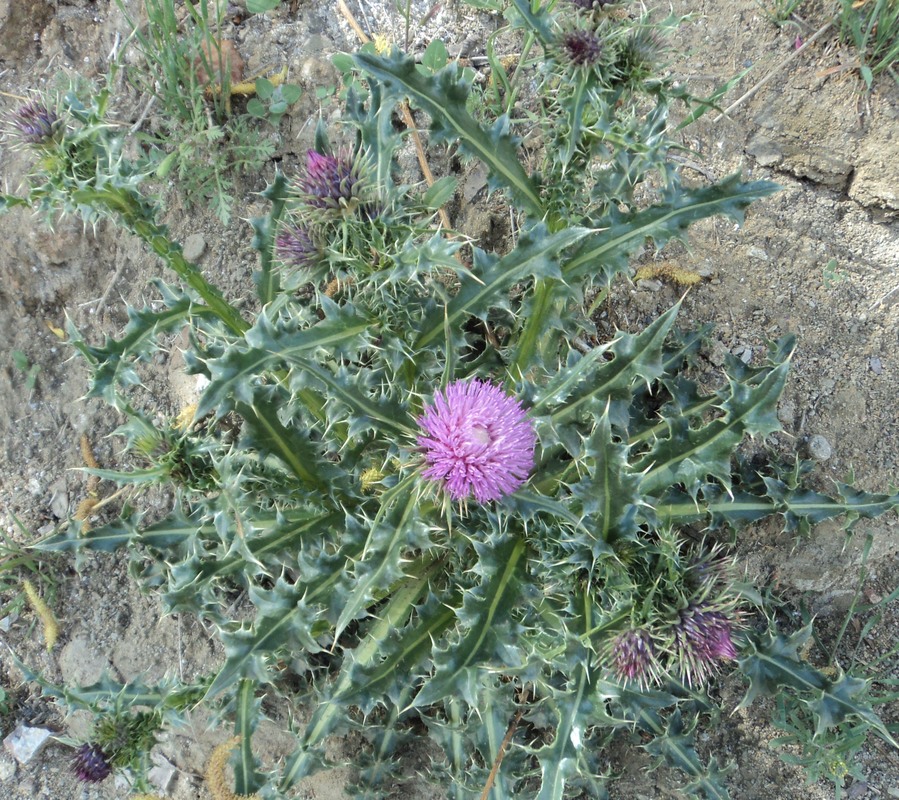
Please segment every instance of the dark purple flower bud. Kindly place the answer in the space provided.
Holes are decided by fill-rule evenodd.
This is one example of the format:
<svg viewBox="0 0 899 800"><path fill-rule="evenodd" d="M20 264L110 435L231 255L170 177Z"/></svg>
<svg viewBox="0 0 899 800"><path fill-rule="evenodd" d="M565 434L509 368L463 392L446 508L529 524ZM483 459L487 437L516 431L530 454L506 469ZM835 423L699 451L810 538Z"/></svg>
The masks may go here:
<svg viewBox="0 0 899 800"><path fill-rule="evenodd" d="M717 670L717 661L735 658L737 654L731 638L732 627L731 622L722 611L714 610L704 605L691 604L679 614L679 621L673 628L675 666L678 667L688 685L701 685Z"/></svg>
<svg viewBox="0 0 899 800"><path fill-rule="evenodd" d="M21 107L13 114L12 122L26 144L39 145L49 142L53 137L60 124L59 117L40 102L32 101Z"/></svg>
<svg viewBox="0 0 899 800"><path fill-rule="evenodd" d="M595 65L599 60L602 53L602 44L598 36L590 31L578 29L562 35L560 42L562 51L572 65L579 67L590 67Z"/></svg>
<svg viewBox="0 0 899 800"><path fill-rule="evenodd" d="M98 783L110 776L111 770L108 758L98 744L86 743L79 747L72 761L72 769L79 781L91 783Z"/></svg>
<svg viewBox="0 0 899 800"><path fill-rule="evenodd" d="M611 648L611 661L613 670L622 681L632 681L642 686L646 686L656 673L656 661L651 638L646 631L638 629L632 629L619 634L614 641Z"/></svg>
<svg viewBox="0 0 899 800"><path fill-rule="evenodd" d="M337 158L308 150L305 172L300 179L299 187L308 205L321 209L342 209L349 205L357 196L360 176L357 166L348 154L342 153Z"/></svg>
<svg viewBox="0 0 899 800"><path fill-rule="evenodd" d="M316 265L320 258L320 252L313 242L306 229L298 225L290 225L283 228L277 235L275 245L275 253L278 259L285 264L295 267L310 268Z"/></svg>

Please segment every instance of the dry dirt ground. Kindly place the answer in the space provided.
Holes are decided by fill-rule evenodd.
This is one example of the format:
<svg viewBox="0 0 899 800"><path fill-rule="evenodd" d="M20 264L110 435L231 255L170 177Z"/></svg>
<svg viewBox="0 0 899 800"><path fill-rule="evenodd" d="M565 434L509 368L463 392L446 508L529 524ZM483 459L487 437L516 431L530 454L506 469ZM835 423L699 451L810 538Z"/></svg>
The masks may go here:
<svg viewBox="0 0 899 800"><path fill-rule="evenodd" d="M725 100L725 105L772 72L775 77L724 119L710 113L683 133L685 166L700 182L741 170L746 178L774 178L784 190L751 208L742 227L716 219L695 227L689 242L641 259L673 261L707 276L685 299L682 323L715 323L714 337L705 354L710 372L726 352L759 360L767 340L792 330L800 339L780 414L784 429L775 446L808 452L811 438L819 461L815 478L821 485L854 472L862 489L885 489L897 476L899 369L899 86L881 79L868 95L852 69L852 55L827 35L785 65L800 39L808 39L824 21L822 8L810 9L808 26L780 30L764 18L754 0L675 1L675 12L692 14L675 39L674 72L700 95L751 65L753 70ZM135 241L102 224L93 232L68 219L51 229L25 213L0 217L0 337L0 519L5 533L21 541L40 535L73 512L85 489L78 438L87 432L103 465L116 465L118 442L107 437L118 421L96 403L80 401L86 387L84 368L47 325L60 326L67 314L93 341L121 329L125 303L140 305L150 295L145 283L160 270ZM145 673L149 681L174 667L186 675L214 669L219 651L205 631L189 619L160 618L156 604L135 592L120 559L89 559L80 574L64 564L57 569L56 611L62 622L61 642L47 655L29 615L5 622L0 637L53 680L88 683L106 672L119 681ZM899 531L894 514L861 528L849 547L839 526L824 525L802 542L782 534L776 525L741 532L737 547L753 579L813 608L825 637L837 626L857 583L864 532L874 534L864 590L868 599L886 595L897 585ZM50 86L59 73L101 75L117 37L128 35L122 15L108 0L0 0L0 70L3 91L21 95ZM292 170L311 142L317 88L336 84L328 56L355 46L354 35L330 2L301 0L294 15L289 5L230 29L251 74L285 62L306 93L276 135L281 169ZM772 707L761 705L727 716L700 736L701 750L734 764L729 787L735 800L824 799L834 793L827 784L804 785L802 772L783 763L766 743L778 733L766 722ZM172 195L166 218L177 238L199 233L206 245L199 263L230 297L250 297L254 264L247 225L239 219L225 229L206 211L186 212ZM129 791L122 781L82 788L68 771L69 748L54 743L25 768L0 751L0 796L12 798L125 798ZM198 719L156 748L177 770L169 795L180 800L207 796L199 779L212 747L230 734ZM412 36L412 47L421 51L434 36L478 54L497 20L449 2ZM601 321L633 329L669 306L682 291L660 282L620 282ZM612 796L637 800L678 797L677 777L663 770L647 772L647 761L631 747L612 753L612 766L623 775ZM899 797L899 754L873 739L859 757L863 779L846 785L852 799ZM18 715L77 738L86 731L83 715L64 719L55 707L19 688L19 705L4 722L4 736ZM184 389L175 352L158 354L151 386L162 413L178 412ZM402 38L403 22L390 3L351 4L364 27ZM496 237L503 219L457 205L455 223L473 237ZM328 800L344 797L345 770L310 780L300 796ZM29 167L26 155L3 148L0 169L6 190L15 190ZM898 618L893 612L860 648L866 658L895 644ZM241 184L240 218L261 210L256 196L275 164ZM146 102L122 87L114 108L122 122L133 123ZM271 761L286 745L274 728L259 741L261 755ZM741 683L731 678L720 689L727 710L739 703ZM39 368L33 389L12 356L16 350ZM18 680L4 653L0 684L10 691ZM409 788L403 797L439 797L437 788ZM431 3L413 3L413 20L425 17ZM895 723L899 710L886 706L881 713ZM0 96L5 114L16 102ZM125 0L133 14L140 3Z"/></svg>

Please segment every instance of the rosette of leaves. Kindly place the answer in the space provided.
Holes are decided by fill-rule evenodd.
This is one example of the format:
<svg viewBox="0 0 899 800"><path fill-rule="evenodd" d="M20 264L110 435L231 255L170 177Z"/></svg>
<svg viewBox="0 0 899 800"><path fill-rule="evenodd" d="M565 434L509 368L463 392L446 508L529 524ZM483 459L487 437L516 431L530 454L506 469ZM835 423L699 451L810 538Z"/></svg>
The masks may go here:
<svg viewBox="0 0 899 800"><path fill-rule="evenodd" d="M800 690L823 728L857 716L872 719L855 683L802 666L782 640L740 634L737 608L754 595L730 576L705 580L715 551L689 535L696 523L715 530L779 514L790 531L845 513L849 522L879 515L899 504L897 495L870 495L839 484L833 498L804 488L782 471L743 471L733 455L746 436L762 438L778 428L775 409L787 376L793 340L774 342L763 367L728 360L718 388L705 394L683 374L703 333L676 334L676 306L639 333L621 332L585 352L574 342L594 333L582 307L584 281L608 282L649 237L659 245L714 213L738 219L746 205L775 187L733 179L689 190L676 181L652 204L598 203L572 221L541 182L525 170L505 118L485 127L465 110L468 88L454 64L430 75L403 54L356 56L369 85L365 101L351 92L348 111L366 196L319 214L281 176L268 188L272 214L252 222L261 265L255 281L262 310L246 321L208 288L159 286L165 310L133 310L123 337L92 346L73 331L73 341L94 369L91 394L102 396L130 419L126 431L144 459L140 470L102 476L175 489L173 511L161 521L144 520L133 499L120 520L85 532L76 524L43 544L45 550L108 551L127 546L142 581L157 589L167 610L195 614L217 628L226 660L203 688L205 701L232 717L241 742L235 770L237 794L283 797L307 774L326 765L324 739L347 729L360 730L371 745L359 758L361 797L389 794L399 776L398 747L423 729L445 749L446 759L435 767L449 797L564 797L578 790L600 798L608 778L602 749L617 732L637 729L648 734L647 750L686 772L689 792L726 797L718 762L701 763L690 738L700 715L710 706L702 688L712 670L688 669L688 659L732 660L731 633L754 695L788 685ZM536 465L528 485L500 501L456 507L422 473L418 421L426 404L450 382L477 378L502 386L522 402L537 434ZM395 181L394 154L402 139L391 123L393 108L405 98L430 116L433 133L486 164L492 188L503 189L521 216L523 233L508 253L472 249L470 263L457 259L460 243L431 223L426 202ZM190 330L186 363L209 382L181 442L171 425L154 437L131 389L162 334ZM267 692L314 704L314 712L282 770L262 775L251 747ZM322 255L313 265L284 264L274 253L279 231L301 223ZM643 680L616 666L616 651L635 663L650 646L614 650L613 642L632 632L661 653ZM677 642L714 620L715 646L679 656ZM338 158L320 135L314 165ZM624 182L633 174L624 160L610 165ZM164 231L154 227L153 245L168 255ZM235 612L236 591L245 592L246 604ZM179 276L195 275L176 259Z"/></svg>

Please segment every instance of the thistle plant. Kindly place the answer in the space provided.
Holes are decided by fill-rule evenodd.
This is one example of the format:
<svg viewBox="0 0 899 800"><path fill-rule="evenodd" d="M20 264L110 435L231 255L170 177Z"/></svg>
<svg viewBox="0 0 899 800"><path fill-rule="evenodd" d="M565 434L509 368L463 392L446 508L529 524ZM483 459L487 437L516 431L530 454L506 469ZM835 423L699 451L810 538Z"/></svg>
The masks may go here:
<svg viewBox="0 0 899 800"><path fill-rule="evenodd" d="M559 63L557 53L570 21L516 0L516 21L544 47L546 162L534 175L525 170L507 117L484 126L465 109L469 87L455 63L430 73L401 52L355 55L359 92L349 91L342 147L334 148L322 128L300 176L276 176L265 193L272 212L252 221L260 267L254 278L260 310L246 320L184 260L128 178L141 170L107 154L117 145L99 113L73 109L56 153L63 162L73 136L89 140L103 188L47 177L15 204L44 204L112 217L143 237L182 283L155 282L165 309L132 309L123 335L96 345L71 328L71 340L93 369L90 389L126 418L122 436L138 460L133 469L98 473L133 487L120 518L86 530L75 521L40 545L45 550L106 552L126 547L140 581L157 591L166 611L195 614L216 629L226 655L219 671L186 686L169 677L156 686L53 687L38 677L46 691L95 710L156 708L167 725L200 700L234 725L236 794L286 797L301 778L327 765L323 743L331 734L359 729L369 743L358 759L360 797L388 796L403 772L398 748L422 730L446 751L433 770L442 795L459 798L602 796L608 777L601 755L613 736L638 728L650 753L685 772L685 792L717 798L728 796L718 761L702 762L691 740L715 674L736 667L749 679L746 704L760 694L795 690L822 731L861 718L893 746L894 739L865 702L862 685L803 665L790 638L746 623L759 597L724 551L720 532L776 515L789 531L804 535L815 522L845 515L848 526L896 508L899 494L867 494L840 483L829 497L801 484L802 468L774 463L751 470L737 455L742 440L772 434L795 343L791 336L771 343L765 363L753 367L728 358L717 388L704 393L688 374L706 331L678 332L675 305L642 330L600 339L584 304L588 284L603 290L649 237L658 247L715 213L739 220L748 205L777 187L733 176L711 186L689 187L667 160L667 89L604 72L636 30L617 29L591 69ZM485 252L434 224L433 195L397 181L394 156L403 139L391 122L394 109L405 100L430 116L432 136L481 161L520 219L521 234L509 252ZM186 329L191 334L185 362L207 385L190 413L157 426L133 389L162 335ZM264 772L252 751L252 734L269 695L314 708L292 754L279 770ZM141 489L160 485L172 491L169 516L151 521L140 510ZM233 596L240 589L252 608L234 616ZM643 118L645 91L659 102Z"/></svg>

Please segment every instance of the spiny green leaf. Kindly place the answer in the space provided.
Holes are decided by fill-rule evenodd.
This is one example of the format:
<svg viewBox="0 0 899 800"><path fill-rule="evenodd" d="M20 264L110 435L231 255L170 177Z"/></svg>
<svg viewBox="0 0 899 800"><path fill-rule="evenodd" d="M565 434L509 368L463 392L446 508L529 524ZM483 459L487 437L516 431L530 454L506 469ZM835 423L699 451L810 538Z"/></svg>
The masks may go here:
<svg viewBox="0 0 899 800"><path fill-rule="evenodd" d="M317 767L321 760L315 750L340 722L345 712L345 706L357 692L357 676L364 673L375 665L385 642L395 628L403 625L426 587L429 576L429 559L418 576L402 581L394 590L390 599L378 618L373 621L362 641L353 651L350 662L345 665L331 689L327 700L320 705L305 729L296 751L289 757L283 771L279 787L281 791L286 791L298 781Z"/></svg>
<svg viewBox="0 0 899 800"><path fill-rule="evenodd" d="M435 75L426 77L418 70L415 60L395 50L389 56L381 57L365 53L355 54L355 61L362 69L382 82L393 91L410 99L414 105L426 111L432 117L432 132L448 140L458 140L463 151L478 158L489 167L492 179L508 189L525 210L538 219L542 217L542 207L537 189L519 162L515 144L506 131L507 124L502 119L491 129L484 129L465 108L470 88L462 81L456 62L452 63Z"/></svg>
<svg viewBox="0 0 899 800"><path fill-rule="evenodd" d="M378 516L372 523L368 540L362 558L353 564L354 589L346 601L337 623L335 637L339 635L351 621L363 614L378 592L402 576L400 568L400 554L404 547L421 547L426 532L419 510L421 499L415 487L418 476L412 475L382 496L382 504Z"/></svg>
<svg viewBox="0 0 899 800"><path fill-rule="evenodd" d="M638 525L638 511L641 504L639 490L640 476L632 471L628 462L628 446L613 442L608 406L584 444L584 454L589 474L571 487L572 495L579 500L583 513L590 518L582 523L591 539L592 556L595 561L608 548L608 544L620 538L629 538L636 533Z"/></svg>
<svg viewBox="0 0 899 800"><path fill-rule="evenodd" d="M480 585L466 595L458 616L466 631L460 642L434 655L435 673L424 685L412 704L419 708L435 703L450 694L460 693L472 706L477 704L477 691L473 686L481 676L480 672L483 664L492 660L503 637L501 628L509 624L509 615L519 596L519 585L524 573L526 549L523 538L513 537L494 547L484 544L478 548L482 564L489 559L489 569Z"/></svg>
<svg viewBox="0 0 899 800"><path fill-rule="evenodd" d="M270 680L265 659L284 645L300 645L305 652L313 653L322 649L311 633L317 616L317 608L308 603L303 586L290 584L280 577L272 589L266 590L251 586L250 601L258 608L258 614L252 625L240 625L231 630L221 630L220 636L226 655L226 661L209 688L206 696L209 700L231 686L237 678L244 677L266 682Z"/></svg>
<svg viewBox="0 0 899 800"><path fill-rule="evenodd" d="M279 290L279 278L274 259L274 244L288 191L289 184L286 177L279 171L270 185L260 194L273 205L267 215L251 218L250 223L254 232L252 245L259 253L260 271L253 276L258 295L263 305L272 302Z"/></svg>
<svg viewBox="0 0 899 800"><path fill-rule="evenodd" d="M529 277L558 275L557 255L563 250L575 244L589 233L588 229L572 227L550 235L545 226L540 223L522 236L517 247L503 259L483 258L477 260L470 276L463 277L461 288L439 315L422 321L421 332L414 345L416 350L423 349L442 339L447 326L455 330L470 316L485 318L490 308L504 301L506 293L514 284Z"/></svg>
<svg viewBox="0 0 899 800"><path fill-rule="evenodd" d="M652 238L659 248L671 237L681 235L694 222L718 214L723 214L738 221L742 220L742 213L750 203L779 189L778 185L765 181L741 183L738 175L733 175L712 186L683 193L666 203L657 205L621 219L618 211L612 214L608 225L602 219L596 223L601 232L588 238L570 259L562 265L562 273L567 280L588 275L603 276L608 280L627 266L627 257L643 244L646 238Z"/></svg>
<svg viewBox="0 0 899 800"><path fill-rule="evenodd" d="M221 357L206 361L212 379L198 402L197 418L214 411L220 416L232 408L235 401L252 406L254 398L254 381L268 370L287 362L302 366L308 363L303 357L319 351L329 354L353 348L366 337L372 322L357 315L352 307L340 307L323 300L322 307L327 317L314 325L299 331L285 331L275 328L265 311L260 313L254 326L246 332L247 350L232 345Z"/></svg>
<svg viewBox="0 0 899 800"><path fill-rule="evenodd" d="M167 299L169 307L159 313L150 309L127 308L129 320L121 337L116 340L108 336L102 346L89 346L70 321L67 326L71 342L94 367L91 377L91 387L87 396L99 396L114 406L118 406L118 391L121 387L140 384L140 380L133 366L133 362L149 357L158 347L158 340L161 334L170 332L188 322L192 316L209 316L209 310L184 296L176 297L161 284L156 283Z"/></svg>
<svg viewBox="0 0 899 800"><path fill-rule="evenodd" d="M272 454L279 458L309 493L327 494L330 483L336 473L334 466L321 459L320 450L309 439L294 427L288 427L281 421L275 400L280 394L258 390L253 405L236 404L235 409L246 422L242 434L242 445L256 450L263 455Z"/></svg>
<svg viewBox="0 0 899 800"><path fill-rule="evenodd" d="M668 764L682 771L690 777L690 784L682 790L688 796L697 796L697 791L710 800L729 800L730 795L723 781L723 775L717 764L716 759L712 758L707 766L702 764L695 749L693 731L695 727L695 719L685 724L680 709L676 710L665 719L652 709L643 709L636 720L639 727L654 734L654 738L643 747L649 753L664 760Z"/></svg>
<svg viewBox="0 0 899 800"><path fill-rule="evenodd" d="M409 686L408 675L411 670L427 662L430 658L433 646L456 622L456 608L461 601L461 594L454 594L448 598L432 595L424 606L417 609L415 618L407 625L391 632L389 639L382 643L380 656L381 660L365 667L356 666L353 684L343 695L344 702L360 705L364 709L389 692L390 688L400 684Z"/></svg>
<svg viewBox="0 0 899 800"><path fill-rule="evenodd" d="M776 405L785 384L789 364L785 363L773 369L763 381L756 386L741 385L731 381L731 396L720 405L726 415L698 428L691 427L689 419L682 417L668 420L669 436L656 442L653 446L634 466L635 471L644 472L640 489L648 496L672 486L682 483L692 495L707 476L712 475L726 487L730 486L730 458L736 446L746 433L766 434L779 428L775 413Z"/></svg>
<svg viewBox="0 0 899 800"><path fill-rule="evenodd" d="M788 637L774 630L758 637L750 637L748 654L739 659L740 669L751 683L739 708L747 707L760 695L775 695L787 686L799 693L801 701L813 712L816 722L816 735L821 735L825 730L854 717L866 722L887 742L895 748L899 745L882 721L871 709L870 701L866 696L867 681L840 673L833 679L801 660L798 651L811 636L811 624Z"/></svg>
<svg viewBox="0 0 899 800"><path fill-rule="evenodd" d="M547 425L548 437L565 440L563 426L595 419L607 408L612 427L625 432L628 424L628 407L631 401L633 387L636 382L650 383L663 373L662 355L664 342L679 310L677 303L638 335L620 333L607 345L591 352L550 379L537 396L531 413L537 418L538 433ZM608 353L615 357L610 361L603 360ZM580 444L573 443L578 453Z"/></svg>

